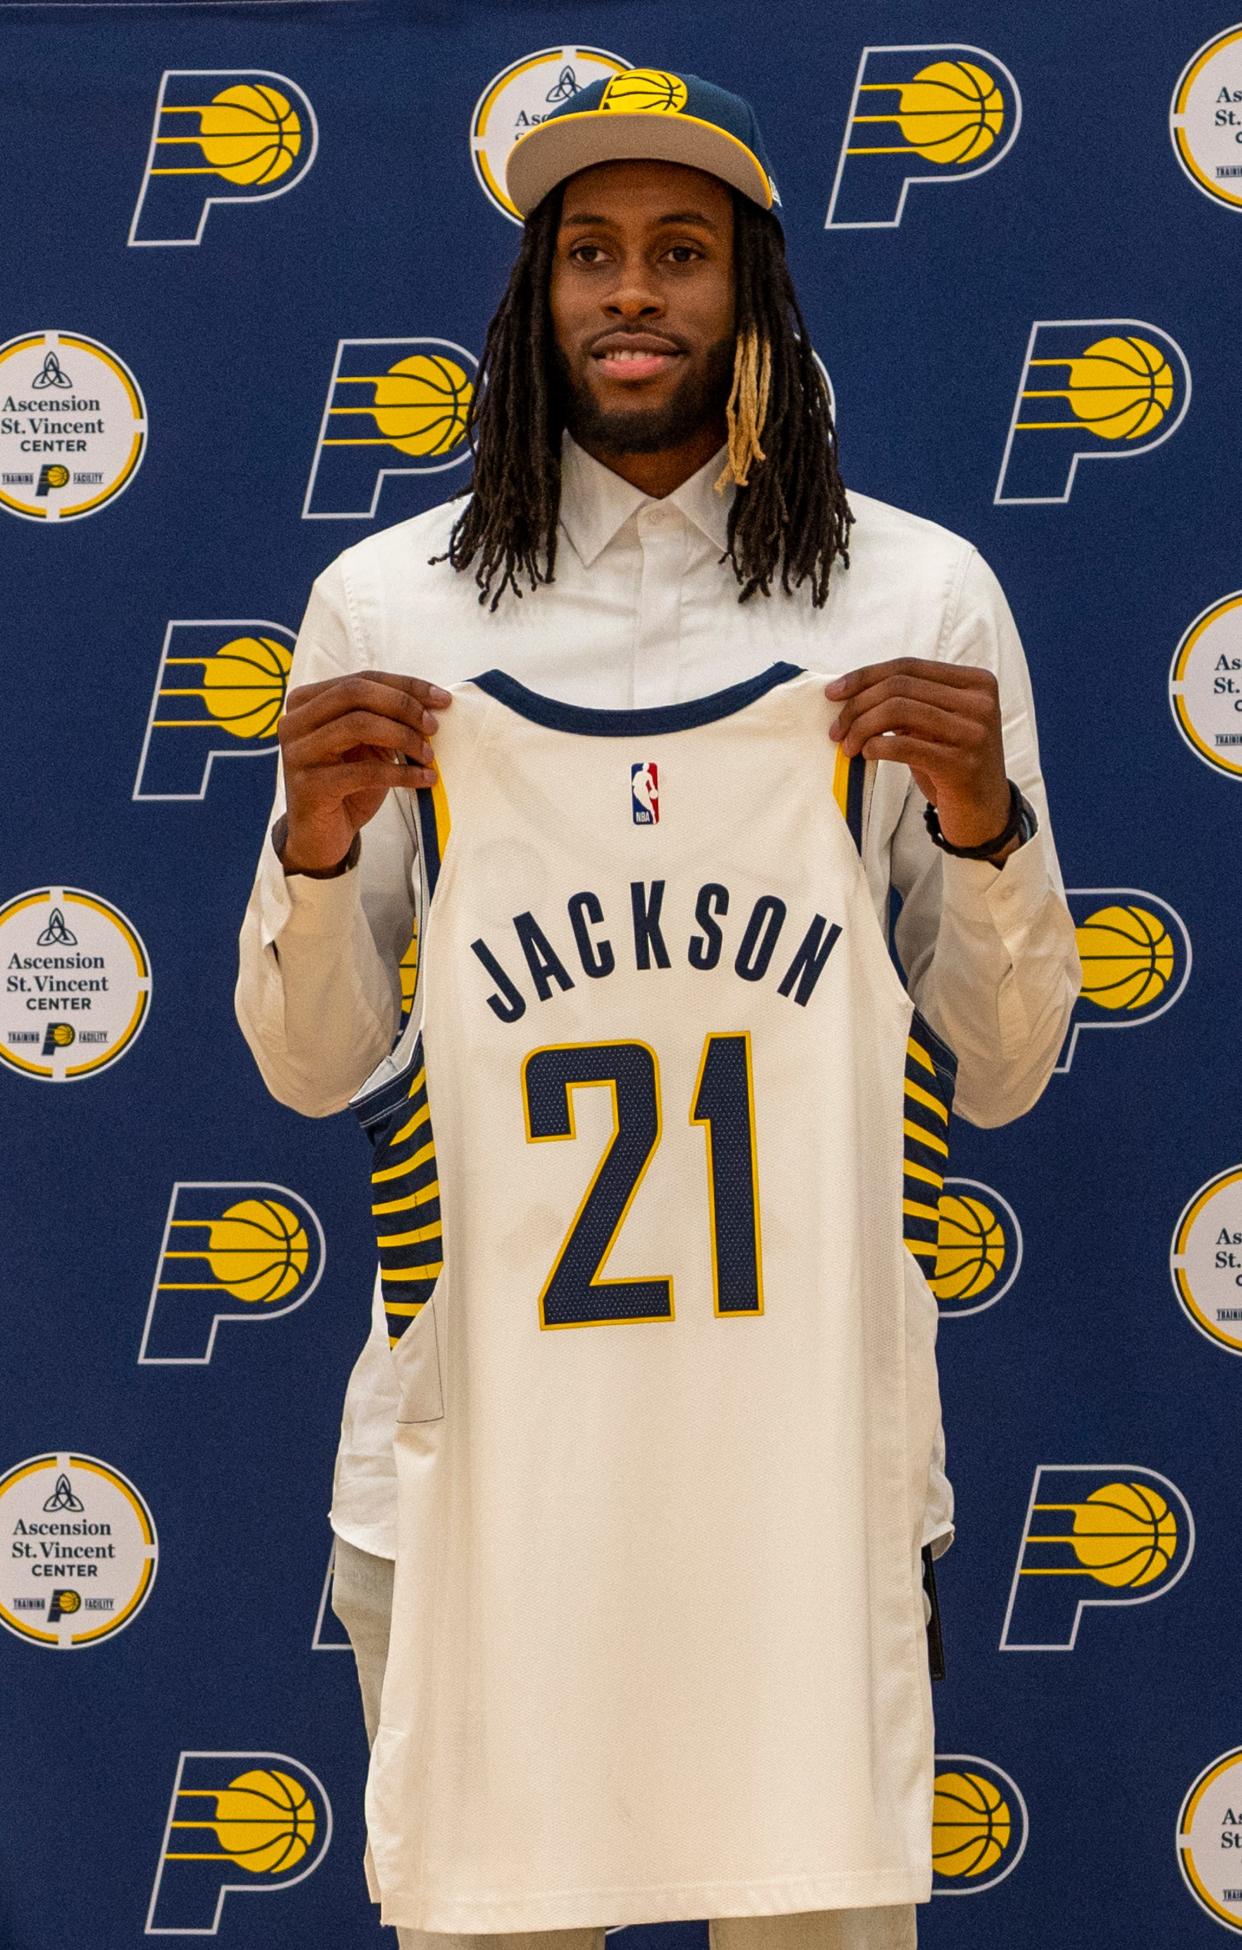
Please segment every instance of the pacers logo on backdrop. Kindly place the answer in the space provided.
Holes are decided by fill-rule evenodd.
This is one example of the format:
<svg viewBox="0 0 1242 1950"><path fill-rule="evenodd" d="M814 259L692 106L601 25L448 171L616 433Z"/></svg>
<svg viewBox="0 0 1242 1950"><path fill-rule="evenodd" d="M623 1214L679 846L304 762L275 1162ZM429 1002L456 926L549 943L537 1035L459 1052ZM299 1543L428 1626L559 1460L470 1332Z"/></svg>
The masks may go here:
<svg viewBox="0 0 1242 1950"><path fill-rule="evenodd" d="M146 1934L217 1934L227 1895L281 1891L305 1880L320 1864L331 1840L332 1812L322 1781L302 1763L280 1753L183 1751L180 1755L146 1923Z"/></svg>
<svg viewBox="0 0 1242 1950"><path fill-rule="evenodd" d="M1234 25L1200 48L1191 59L1178 82L1170 108L1170 132L1176 156L1187 176L1203 194L1231 209L1242 209L1242 25Z"/></svg>
<svg viewBox="0 0 1242 1950"><path fill-rule="evenodd" d="M1023 1249L1021 1228L1011 1205L993 1188L968 1178L947 1178L939 1202L937 1251L934 1266L926 1276L939 1305L940 1317L958 1317L984 1311L1010 1291L1020 1269Z"/></svg>
<svg viewBox="0 0 1242 1950"><path fill-rule="evenodd" d="M1179 1867L1190 1893L1211 1918L1242 1934L1242 1747L1218 1755L1202 1771L1187 1791L1178 1815L1176 1841Z"/></svg>
<svg viewBox="0 0 1242 1950"><path fill-rule="evenodd" d="M1175 724L1186 743L1204 763L1231 778L1242 777L1242 590L1225 595L1200 613L1186 630L1174 655L1169 680L1170 702Z"/></svg>
<svg viewBox="0 0 1242 1950"><path fill-rule="evenodd" d="M145 1022L151 994L151 971L144 944L127 917L99 896L77 888L58 886L29 891L0 906L0 965L3 969L3 989L0 993L0 1058L22 1074L54 1082L72 1081L101 1071L129 1050Z"/></svg>
<svg viewBox="0 0 1242 1950"><path fill-rule="evenodd" d="M1065 895L1075 923L1083 984L1072 1014L1069 1032L1056 1066L1057 1073L1069 1071L1080 1032L1087 1029L1126 1029L1163 1015L1180 997L1191 971L1191 943L1183 920L1170 905L1142 889L1068 889Z"/></svg>
<svg viewBox="0 0 1242 1950"><path fill-rule="evenodd" d="M995 1764L969 1754L938 1754L935 1759L932 1851L933 1895L973 1895L993 1887L1012 1873L1025 1849L1028 1833L1028 1816L1024 1799L1013 1778Z"/></svg>
<svg viewBox="0 0 1242 1950"><path fill-rule="evenodd" d="M267 201L292 189L308 173L318 146L314 111L304 92L285 76L261 70L169 70L162 76L148 156L129 235L129 245L198 245L212 204Z"/></svg>
<svg viewBox="0 0 1242 1950"><path fill-rule="evenodd" d="M144 455L147 432L146 408L134 374L113 350L83 334L47 330L25 333L0 346L0 506L25 519L61 522L93 514L120 494L131 481Z"/></svg>
<svg viewBox="0 0 1242 1950"><path fill-rule="evenodd" d="M1084 1607L1136 1605L1164 1595L1181 1578L1193 1552L1193 1519L1181 1492L1164 1476L1142 1466L1044 1465L1037 1467L1000 1644L1001 1649L1046 1651L1073 1649Z"/></svg>
<svg viewBox="0 0 1242 1950"><path fill-rule="evenodd" d="M59 1452L28 1459L0 1476L0 1622L15 1634L36 1643L62 1649L75 1649L101 1642L130 1624L149 1597L157 1568L158 1544L150 1510L136 1486L112 1466L87 1455Z"/></svg>
<svg viewBox="0 0 1242 1950"><path fill-rule="evenodd" d="M1235 1165L1215 1176L1195 1192L1178 1219L1171 1248L1170 1265L1175 1292L1191 1323L1209 1340L1235 1354L1242 1354L1242 1166Z"/></svg>
<svg viewBox="0 0 1242 1950"><path fill-rule="evenodd" d="M434 474L467 461L466 422L478 363L474 355L450 340L425 339L340 340L303 507L303 518L369 518L374 515L385 476Z"/></svg>
<svg viewBox="0 0 1242 1950"><path fill-rule="evenodd" d="M283 709L294 641L293 633L280 625L258 620L168 622L133 794L135 800L203 800L215 758L260 755L277 750L277 725Z"/></svg>
<svg viewBox="0 0 1242 1950"><path fill-rule="evenodd" d="M310 1297L321 1277L325 1256L324 1236L317 1216L307 1202L283 1186L263 1183L187 1182L173 1185L139 1356L140 1365L204 1365L211 1360L219 1321L269 1321L294 1311Z"/></svg>
<svg viewBox="0 0 1242 1950"><path fill-rule="evenodd" d="M974 46L932 45L867 47L862 54L825 224L829 229L891 227L900 224L910 184L959 182L990 170L1009 152L1020 125L1021 105L1017 84L1007 67L991 54Z"/></svg>
<svg viewBox="0 0 1242 1950"><path fill-rule="evenodd" d="M623 72L630 66L618 56L599 49L576 46L557 46L524 55L491 79L476 101L471 119L470 140L471 159L479 184L493 205L514 223L523 221L504 189L507 156L515 141L544 120L555 109L598 80Z"/></svg>
<svg viewBox="0 0 1242 1950"><path fill-rule="evenodd" d="M1161 445L1179 427L1190 399L1190 369L1180 346L1166 333L1142 320L1096 320L1037 321L1032 325L994 498L997 505L1068 502L1079 460L1128 458Z"/></svg>

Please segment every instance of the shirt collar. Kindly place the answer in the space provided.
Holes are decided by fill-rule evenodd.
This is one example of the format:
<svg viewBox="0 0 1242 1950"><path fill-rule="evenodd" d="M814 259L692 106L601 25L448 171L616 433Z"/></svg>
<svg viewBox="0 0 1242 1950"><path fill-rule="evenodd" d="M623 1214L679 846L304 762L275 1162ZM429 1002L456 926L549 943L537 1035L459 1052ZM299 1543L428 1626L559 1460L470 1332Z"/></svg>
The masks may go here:
<svg viewBox="0 0 1242 1950"><path fill-rule="evenodd" d="M585 567L589 567L635 511L644 505L671 504L722 553L726 550L728 519L737 484L730 481L719 495L713 485L722 469L727 451L725 443L705 465L666 497L652 497L593 457L564 430L562 436L560 521Z"/></svg>

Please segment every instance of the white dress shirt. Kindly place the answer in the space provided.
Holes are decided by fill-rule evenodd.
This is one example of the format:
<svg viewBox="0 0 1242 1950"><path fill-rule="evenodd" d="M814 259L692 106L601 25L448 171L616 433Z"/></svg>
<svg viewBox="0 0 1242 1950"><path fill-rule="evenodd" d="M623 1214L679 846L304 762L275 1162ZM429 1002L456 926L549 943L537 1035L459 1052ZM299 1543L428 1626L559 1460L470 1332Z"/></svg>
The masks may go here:
<svg viewBox="0 0 1242 1950"><path fill-rule="evenodd" d="M902 655L991 668L999 681L1006 767L1038 814L1039 831L1002 864L949 858L931 843L922 818L925 803L904 763L878 765L864 859L877 915L887 931L890 883L903 900L893 936L915 1004L959 1056L955 1109L975 1125L1001 1125L1026 1111L1044 1089L1062 1043L1081 974L1047 814L1026 662L1001 586L971 545L935 524L854 494L849 567L834 564L827 605L814 609L807 586L737 602L741 587L723 554L733 485L716 494L725 449L669 495L657 500L594 459L565 433L555 581L481 603L474 573L427 561L443 551L465 501L447 502L367 537L342 553L315 581L294 654L291 686L370 669L406 673L448 687L495 666L534 689L581 706L628 708L683 702L738 682L782 660L832 676ZM342 1110L392 1044L400 1016L399 963L416 917L418 878L410 826L393 791L363 832L359 864L338 878L286 877L266 833L241 933L236 1015L266 1083L276 1099L312 1117ZM335 1531L363 1550L395 1556L392 1433L396 1402L383 1317L373 1301L372 1328L347 1389L331 1516ZM952 1492L938 1467L924 1533L938 1553L952 1538ZM278 777L272 821L284 810L283 780Z"/></svg>

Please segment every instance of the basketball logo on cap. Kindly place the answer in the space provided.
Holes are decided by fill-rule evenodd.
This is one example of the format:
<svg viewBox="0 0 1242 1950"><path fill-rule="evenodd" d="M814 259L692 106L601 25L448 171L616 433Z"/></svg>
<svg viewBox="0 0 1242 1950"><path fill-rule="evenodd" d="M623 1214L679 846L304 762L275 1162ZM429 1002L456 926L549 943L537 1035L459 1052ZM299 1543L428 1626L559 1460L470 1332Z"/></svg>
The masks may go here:
<svg viewBox="0 0 1242 1950"><path fill-rule="evenodd" d="M310 1297L320 1280L324 1261L324 1241L319 1219L305 1200L280 1185L225 1182L176 1183L169 1206L138 1359L141 1365L202 1365L211 1360L220 1321L269 1321L294 1311Z"/></svg>
<svg viewBox="0 0 1242 1950"><path fill-rule="evenodd" d="M317 1776L301 1762L280 1753L183 1751L179 1758L146 1924L146 1934L217 1934L226 1895L280 1891L305 1880L320 1864L331 1839L332 1814L325 1788Z"/></svg>
<svg viewBox="0 0 1242 1950"><path fill-rule="evenodd" d="M375 512L384 480L390 476L435 473L461 464L471 456L466 437L467 416L474 389L477 359L464 348L446 339L414 340L343 340L339 343L303 508L304 518L370 518Z"/></svg>
<svg viewBox="0 0 1242 1950"><path fill-rule="evenodd" d="M656 70L632 69L607 82L599 104L600 110L627 113L679 113L685 109L688 90L683 80L674 74Z"/></svg>
<svg viewBox="0 0 1242 1950"><path fill-rule="evenodd" d="M942 1318L975 1314L993 1305L1011 1289L1020 1268L1023 1250L1021 1228L1011 1205L995 1189L972 1179L947 1178L939 1200L937 1249L934 1267L926 1274Z"/></svg>
<svg viewBox="0 0 1242 1950"><path fill-rule="evenodd" d="M959 182L990 170L1009 152L1020 126L1021 102L1015 78L998 58L975 46L912 46L866 47L861 58L824 227L840 229L894 227L901 222L910 185Z"/></svg>
<svg viewBox="0 0 1242 1950"><path fill-rule="evenodd" d="M997 1765L972 1754L936 1754L933 1788L933 1830L932 1837L933 1895L973 1895L993 1887L1013 1871L1025 1850L1028 1833L1028 1816L1024 1798L1012 1777Z"/></svg>
<svg viewBox="0 0 1242 1950"><path fill-rule="evenodd" d="M1166 333L1144 320L1035 321L1031 329L994 498L996 504L1036 504L1068 501L1079 461L1130 457L1161 445L1179 427L1190 400L1190 369L1181 347Z"/></svg>
<svg viewBox="0 0 1242 1950"><path fill-rule="evenodd" d="M1068 889L1065 896L1075 923L1077 945L1082 969L1082 986L1072 1014L1069 1031L1055 1068L1057 1072L1069 1071L1080 1032L1086 1029L1127 1028L1154 1020L1173 1006L1184 990L1191 968L1191 944L1184 922L1170 904L1143 889Z"/></svg>
<svg viewBox="0 0 1242 1950"><path fill-rule="evenodd" d="M470 134L471 159L477 181L493 206L512 222L520 224L524 221L505 188L505 167L514 143L545 120L551 111L595 83L613 77L629 68L621 57L604 49L566 44L524 54L491 79L480 94L472 112Z"/></svg>
<svg viewBox="0 0 1242 1950"><path fill-rule="evenodd" d="M1193 1552L1194 1528L1190 1509L1180 1491L1161 1473L1139 1466L1123 1464L1108 1466L1041 1465L1035 1472L1000 1648L1040 1651L1071 1649L1076 1641L1081 1615L1085 1607L1141 1604L1166 1593L1182 1576Z"/></svg>
<svg viewBox="0 0 1242 1950"><path fill-rule="evenodd" d="M264 201L286 192L303 179L313 162L317 146L317 128L313 109L304 92L285 76L265 71L169 70L162 77L147 160L128 239L129 245L198 245L212 204Z"/></svg>
<svg viewBox="0 0 1242 1950"><path fill-rule="evenodd" d="M278 749L277 726L283 710L294 641L293 633L281 625L259 620L223 620L215 621L171 621L167 625L132 797L137 801L203 800L216 758L260 756Z"/></svg>

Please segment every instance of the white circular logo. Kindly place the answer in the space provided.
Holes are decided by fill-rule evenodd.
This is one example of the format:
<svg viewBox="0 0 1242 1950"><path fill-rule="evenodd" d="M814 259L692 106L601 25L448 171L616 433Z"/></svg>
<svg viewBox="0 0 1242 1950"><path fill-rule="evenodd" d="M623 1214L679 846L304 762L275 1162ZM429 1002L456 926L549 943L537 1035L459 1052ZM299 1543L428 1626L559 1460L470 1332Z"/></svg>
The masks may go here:
<svg viewBox="0 0 1242 1950"><path fill-rule="evenodd" d="M1229 207L1242 209L1242 25L1235 25L1201 47L1189 62L1178 83L1170 108L1170 131L1176 155L1187 175L1204 194Z"/></svg>
<svg viewBox="0 0 1242 1950"><path fill-rule="evenodd" d="M58 1083L100 1072L126 1052L143 1027L150 1001L151 977L146 949L133 926L121 912L95 894L69 887L52 887L22 893L0 908L0 963L4 976L0 999L0 1060L26 1075Z"/></svg>
<svg viewBox="0 0 1242 1950"><path fill-rule="evenodd" d="M1242 1354L1242 1167L1232 1167L1201 1187L1180 1215L1171 1250L1171 1271L1177 1296L1193 1324L1208 1338L1232 1352Z"/></svg>
<svg viewBox="0 0 1242 1950"><path fill-rule="evenodd" d="M133 477L144 453L147 426L145 405L135 377L114 351L83 335L50 330L22 335L0 346L0 506L31 520L67 520L92 514L120 493Z"/></svg>
<svg viewBox="0 0 1242 1950"><path fill-rule="evenodd" d="M69 1649L95 1643L126 1627L145 1603L156 1574L158 1542L151 1514L139 1491L120 1472L96 1458L64 1452L44 1455L19 1463L0 1478L0 1531L6 1568L0 1576L0 1623L16 1634L40 1644Z"/></svg>
<svg viewBox="0 0 1242 1950"><path fill-rule="evenodd" d="M1208 607L1190 624L1175 652L1169 676L1170 703L1177 728L1196 755L1215 769L1234 777L1242 777L1242 592L1233 592Z"/></svg>
<svg viewBox="0 0 1242 1950"><path fill-rule="evenodd" d="M1176 1841L1179 1866L1190 1892L1208 1914L1234 1931L1242 1933L1242 1748L1224 1753L1206 1767L1190 1788L1179 1812Z"/></svg>
<svg viewBox="0 0 1242 1950"><path fill-rule="evenodd" d="M592 83L628 70L631 64L611 53L593 48L566 46L549 48L522 57L492 79L477 100L471 120L471 155L475 173L486 195L503 214L520 225L523 221L504 188L506 159L515 141L548 117L552 110Z"/></svg>

